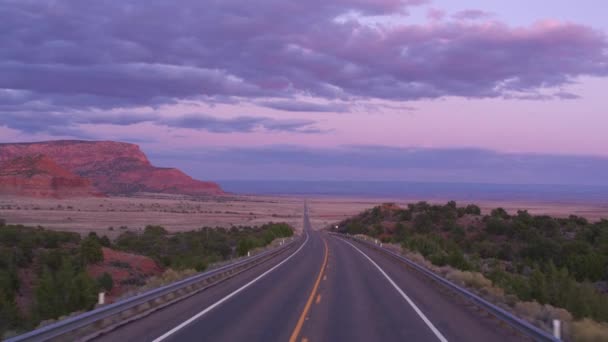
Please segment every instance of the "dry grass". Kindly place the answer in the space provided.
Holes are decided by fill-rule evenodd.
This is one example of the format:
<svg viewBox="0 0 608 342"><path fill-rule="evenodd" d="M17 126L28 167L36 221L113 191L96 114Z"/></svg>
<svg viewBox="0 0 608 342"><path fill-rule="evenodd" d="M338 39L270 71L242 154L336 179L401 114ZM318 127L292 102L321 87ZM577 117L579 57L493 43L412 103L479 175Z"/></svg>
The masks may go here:
<svg viewBox="0 0 608 342"><path fill-rule="evenodd" d="M608 341L608 324L604 323L600 323L593 321L589 319L583 319L583 320L572 323L573 337L575 341L586 342L597 342Z"/></svg>
<svg viewBox="0 0 608 342"><path fill-rule="evenodd" d="M0 218L6 219L8 223L30 226L42 226L46 228L78 232L84 234L93 231L115 237L123 231L120 227L127 227L131 230L143 229L148 224L162 225L171 231L184 231L196 229L206 226L214 227L218 226L227 228L233 225L260 225L271 221L288 223L297 229L302 229L303 197L290 196L232 196L201 198L197 199L175 196L146 195L138 197L122 197L71 199L58 200L54 199L38 199L0 196ZM314 229L322 229L384 202L394 202L403 207L419 199L391 199L314 197L308 199L311 223ZM602 217L608 217L608 206L589 203L570 204L566 203L532 203L512 201L508 202L478 202L484 212L488 212L492 208L501 206L514 213L517 209L527 209L534 214L547 214L557 216L567 216L572 213L592 220ZM446 203L436 200L431 203Z"/></svg>
<svg viewBox="0 0 608 342"><path fill-rule="evenodd" d="M462 271L454 269L452 269L444 276L449 280L466 287L473 288L479 290L492 287L492 282L488 279L484 277L481 273L475 272Z"/></svg>
<svg viewBox="0 0 608 342"><path fill-rule="evenodd" d="M0 197L0 218L6 219L8 224L21 224L27 226L42 226L46 228L75 232L86 234L91 231L107 235L112 238L117 236L125 230L138 231L149 225L162 225L170 231L185 231L198 229L205 226L214 227L249 226L260 225L270 222L285 222L297 229L302 229L302 220L303 200L295 198L283 199L267 197L230 196L213 198L193 199L142 197L117 197L55 200L51 199L8 198Z"/></svg>

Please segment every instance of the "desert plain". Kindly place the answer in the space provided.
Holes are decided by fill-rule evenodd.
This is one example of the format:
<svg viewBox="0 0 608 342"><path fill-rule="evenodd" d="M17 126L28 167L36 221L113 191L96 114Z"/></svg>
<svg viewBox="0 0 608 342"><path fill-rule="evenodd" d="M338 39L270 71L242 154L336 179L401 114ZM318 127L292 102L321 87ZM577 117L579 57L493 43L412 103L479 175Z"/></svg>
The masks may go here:
<svg viewBox="0 0 608 342"><path fill-rule="evenodd" d="M392 202L404 207L421 199L362 198L351 198L322 196L305 198L296 196L253 196L235 195L197 198L169 195L142 194L137 196L121 197L59 199L41 199L4 196L0 197L0 218L11 224L21 224L27 226L40 226L51 229L77 232L83 234L93 231L107 235L111 238L126 230L136 231L143 229L147 225L161 225L170 231L184 231L207 227L255 226L270 222L286 222L298 230L302 230L302 214L304 201L308 202L312 224L315 229L323 229L357 213L385 202ZM608 203L527 202L509 200L511 201L476 201L484 213L488 213L492 208L502 207L512 214L520 210L527 210L532 214L541 214L559 217L566 217L572 214L584 217L591 221L596 221L602 218L608 219ZM433 200L429 203L444 203L448 201ZM460 201L459 205L469 204Z"/></svg>

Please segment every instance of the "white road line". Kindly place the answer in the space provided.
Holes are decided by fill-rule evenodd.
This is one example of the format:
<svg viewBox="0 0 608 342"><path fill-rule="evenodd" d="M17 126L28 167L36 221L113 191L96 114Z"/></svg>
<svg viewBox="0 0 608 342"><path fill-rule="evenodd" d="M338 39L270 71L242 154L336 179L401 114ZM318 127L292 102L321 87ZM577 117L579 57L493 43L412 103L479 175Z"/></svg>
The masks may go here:
<svg viewBox="0 0 608 342"><path fill-rule="evenodd" d="M441 342L446 342L448 341L441 333L424 314L415 304L387 274L384 270L367 255L353 244L344 240L338 239L348 244L361 254L380 271L380 272L399 293L403 297L430 329Z"/></svg>
<svg viewBox="0 0 608 342"><path fill-rule="evenodd" d="M306 233L306 239L302 245L294 253L284 260L270 269L246 284L224 297L218 301L184 322L152 341L155 342L159 342L163 341L178 331L182 329L191 323L209 312L220 305L244 290L258 281L285 263L298 253L305 246L309 239L309 235L310 234Z"/></svg>

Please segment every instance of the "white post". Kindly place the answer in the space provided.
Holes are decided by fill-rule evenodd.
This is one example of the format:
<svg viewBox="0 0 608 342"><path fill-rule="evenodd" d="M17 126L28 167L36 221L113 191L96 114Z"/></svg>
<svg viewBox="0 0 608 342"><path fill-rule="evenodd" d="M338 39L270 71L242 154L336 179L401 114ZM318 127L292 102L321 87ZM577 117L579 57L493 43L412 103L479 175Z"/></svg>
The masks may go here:
<svg viewBox="0 0 608 342"><path fill-rule="evenodd" d="M250 257L251 253L250 255L250 251L248 251L247 256L248 257Z"/></svg>
<svg viewBox="0 0 608 342"><path fill-rule="evenodd" d="M557 319L554 319L553 322L553 334L557 339L561 340L561 321Z"/></svg>
<svg viewBox="0 0 608 342"><path fill-rule="evenodd" d="M98 305L104 305L105 303L105 292L100 292L98 295Z"/></svg>
<svg viewBox="0 0 608 342"><path fill-rule="evenodd" d="M375 244L377 245L378 244L378 240L376 238L375 240Z"/></svg>
<svg viewBox="0 0 608 342"><path fill-rule="evenodd" d="M380 243L380 247L383 247L383 245L384 244Z"/></svg>

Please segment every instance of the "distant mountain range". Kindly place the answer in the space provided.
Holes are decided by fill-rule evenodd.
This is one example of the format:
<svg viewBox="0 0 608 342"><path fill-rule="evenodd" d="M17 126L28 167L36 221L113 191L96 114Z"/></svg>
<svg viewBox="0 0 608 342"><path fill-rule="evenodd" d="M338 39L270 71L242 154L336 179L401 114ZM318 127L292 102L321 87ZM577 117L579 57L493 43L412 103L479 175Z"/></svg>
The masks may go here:
<svg viewBox="0 0 608 342"><path fill-rule="evenodd" d="M43 142L0 144L0 194L56 198L131 194L141 192L192 195L220 195L225 192L215 183L196 180L177 169L154 167L137 145L127 143L107 141L86 141L64 140Z"/></svg>

